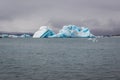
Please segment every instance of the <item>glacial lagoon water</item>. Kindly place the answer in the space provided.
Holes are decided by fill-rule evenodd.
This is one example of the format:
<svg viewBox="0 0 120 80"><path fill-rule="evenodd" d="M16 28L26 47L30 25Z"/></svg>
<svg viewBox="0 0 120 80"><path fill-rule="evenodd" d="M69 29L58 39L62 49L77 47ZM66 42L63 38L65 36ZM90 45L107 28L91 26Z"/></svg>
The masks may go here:
<svg viewBox="0 0 120 80"><path fill-rule="evenodd" d="M59 38L41 39L29 39L31 38L25 39L17 39L3 38L5 39L0 39L0 80L120 80L120 38L102 38L98 39L98 42L92 42L91 40L79 38L68 38L64 39Z"/></svg>

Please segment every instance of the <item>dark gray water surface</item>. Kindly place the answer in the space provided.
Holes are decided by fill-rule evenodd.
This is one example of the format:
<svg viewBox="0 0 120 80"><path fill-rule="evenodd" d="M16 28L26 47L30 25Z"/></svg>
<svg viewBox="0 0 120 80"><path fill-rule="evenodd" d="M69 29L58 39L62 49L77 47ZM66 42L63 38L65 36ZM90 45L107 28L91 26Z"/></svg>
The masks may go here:
<svg viewBox="0 0 120 80"><path fill-rule="evenodd" d="M9 39L5 38L7 39L0 39L0 80L120 80L120 38L104 38L98 39L98 42L93 42L89 40L85 39L77 38L71 39L73 38L64 39L60 39L56 38L52 39Z"/></svg>

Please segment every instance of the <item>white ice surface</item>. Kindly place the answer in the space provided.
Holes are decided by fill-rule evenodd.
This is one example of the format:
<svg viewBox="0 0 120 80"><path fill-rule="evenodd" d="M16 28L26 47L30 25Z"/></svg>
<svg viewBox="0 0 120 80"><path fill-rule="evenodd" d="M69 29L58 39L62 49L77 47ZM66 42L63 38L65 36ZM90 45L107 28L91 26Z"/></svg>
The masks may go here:
<svg viewBox="0 0 120 80"><path fill-rule="evenodd" d="M74 26L76 25L70 25L66 26L62 26L64 27L58 32L60 33L57 34L49 37L56 37L60 38L58 37L63 38L72 38L77 37L75 38L80 37L88 38L93 37L95 36L89 32L91 31L88 29L89 28Z"/></svg>
<svg viewBox="0 0 120 80"><path fill-rule="evenodd" d="M46 37L51 36L55 33L53 31L46 26L43 26L39 28L39 30L34 33L33 38L48 38Z"/></svg>

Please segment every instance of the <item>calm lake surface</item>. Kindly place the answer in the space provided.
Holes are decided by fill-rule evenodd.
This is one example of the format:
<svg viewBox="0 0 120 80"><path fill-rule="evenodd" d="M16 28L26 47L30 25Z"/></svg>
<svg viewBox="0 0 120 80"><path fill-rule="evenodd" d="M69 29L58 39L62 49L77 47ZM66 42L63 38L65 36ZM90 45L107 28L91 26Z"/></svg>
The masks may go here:
<svg viewBox="0 0 120 80"><path fill-rule="evenodd" d="M102 38L98 39L98 42L92 42L91 40L79 38L74 38L62 39L58 38L48 39L15 39L3 38L5 39L0 39L0 80L120 80L120 38Z"/></svg>

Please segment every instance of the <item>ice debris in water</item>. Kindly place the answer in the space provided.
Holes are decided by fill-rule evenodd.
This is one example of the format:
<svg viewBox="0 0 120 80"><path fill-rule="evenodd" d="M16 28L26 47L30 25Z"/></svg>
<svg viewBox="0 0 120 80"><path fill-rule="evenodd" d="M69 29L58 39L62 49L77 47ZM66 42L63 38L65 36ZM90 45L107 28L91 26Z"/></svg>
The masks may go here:
<svg viewBox="0 0 120 80"><path fill-rule="evenodd" d="M91 34L89 29L84 27L80 27L73 25L69 25L67 26L63 26L63 28L59 31L60 32L56 34L51 30L53 29L51 29L46 26L39 27L41 28L36 32L35 33L33 36L33 38L92 38L96 37L92 34Z"/></svg>
<svg viewBox="0 0 120 80"><path fill-rule="evenodd" d="M95 36L95 38L88 38L88 40L91 40L93 42L98 42L98 40Z"/></svg>

